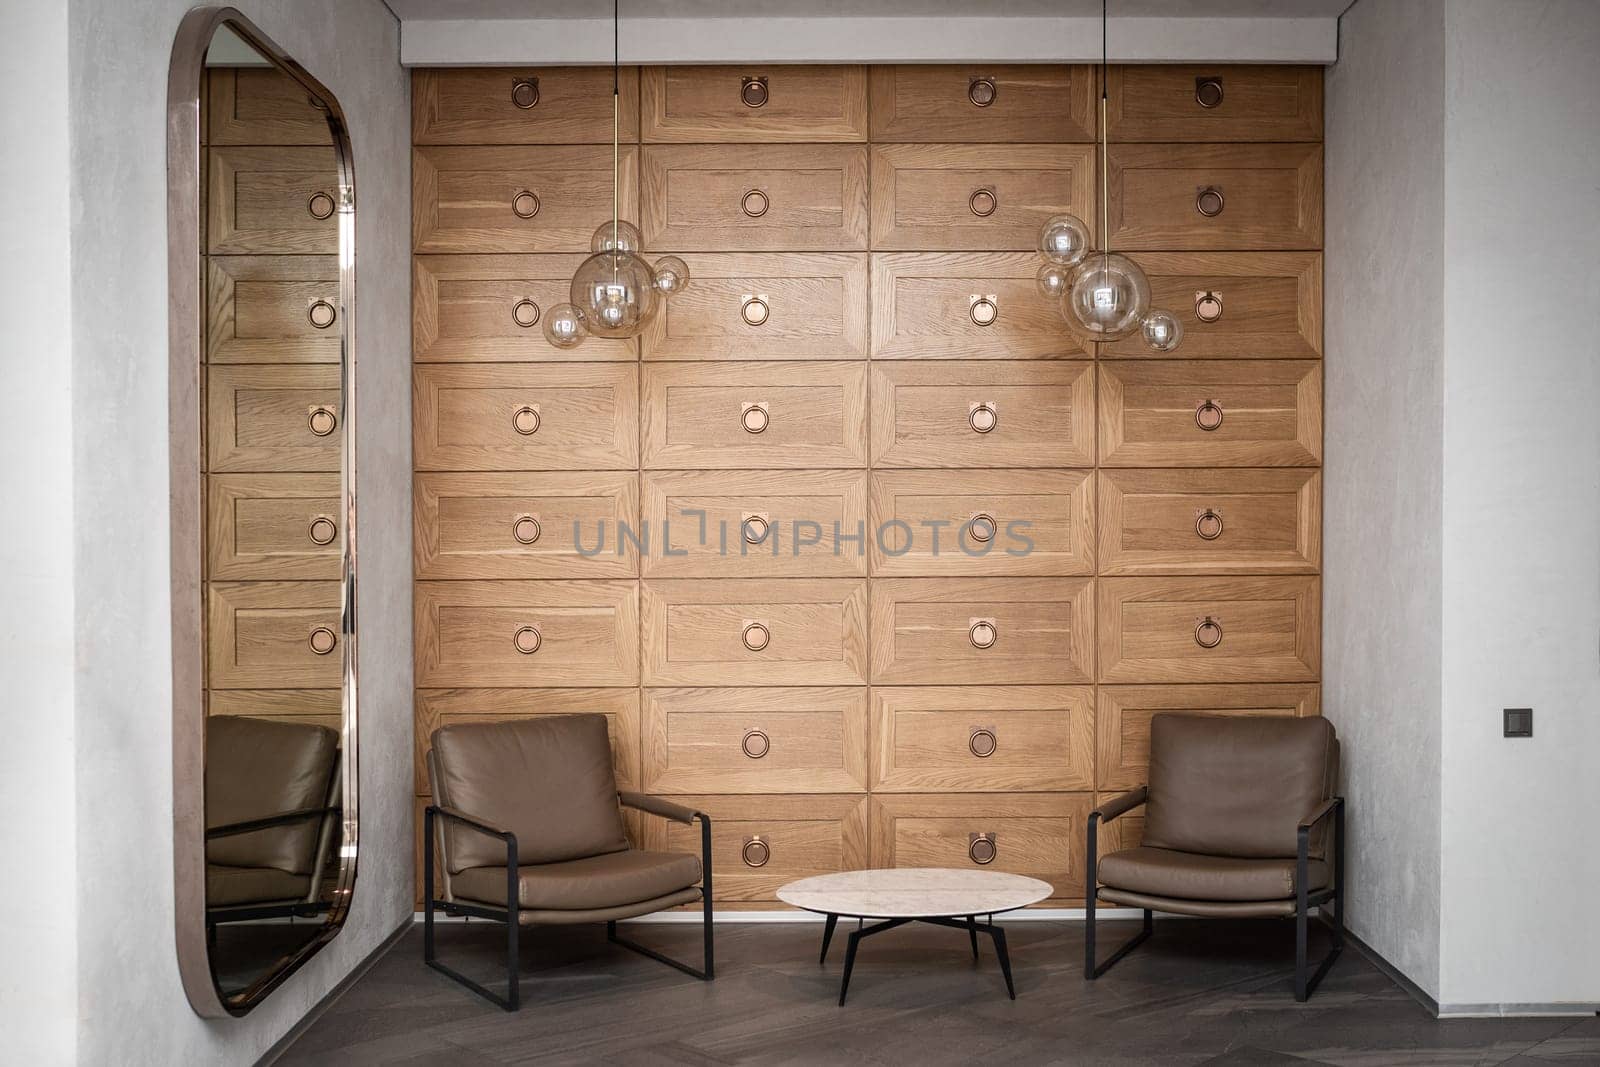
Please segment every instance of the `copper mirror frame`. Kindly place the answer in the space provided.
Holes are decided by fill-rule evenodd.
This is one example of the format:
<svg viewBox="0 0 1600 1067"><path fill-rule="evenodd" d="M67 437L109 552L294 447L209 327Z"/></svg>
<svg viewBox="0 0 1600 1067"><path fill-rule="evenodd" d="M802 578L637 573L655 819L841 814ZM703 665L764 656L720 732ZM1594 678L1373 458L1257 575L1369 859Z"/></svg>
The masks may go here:
<svg viewBox="0 0 1600 1067"><path fill-rule="evenodd" d="M356 537L354 182L352 153L345 117L335 96L232 7L198 7L187 12L176 33L169 69L167 118L169 318L169 407L172 612L174 889L176 949L184 989L195 1012L204 1017L244 1016L341 931L352 900L358 856ZM332 888L332 904L317 935L242 993L224 998L214 981L208 952L206 922L205 718L204 704L203 511L201 472L201 371L204 331L201 279L201 89L206 53L217 31L227 27L325 106L339 173L338 234L340 365L342 442L341 487L344 539L341 567L342 718L341 723L342 778L338 872Z"/></svg>

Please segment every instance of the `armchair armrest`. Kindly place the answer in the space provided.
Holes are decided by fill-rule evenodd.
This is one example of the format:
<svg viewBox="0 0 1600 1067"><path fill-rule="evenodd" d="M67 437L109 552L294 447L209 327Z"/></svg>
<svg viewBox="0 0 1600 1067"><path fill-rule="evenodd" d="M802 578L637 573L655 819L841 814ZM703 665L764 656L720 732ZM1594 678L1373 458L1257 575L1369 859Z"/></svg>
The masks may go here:
<svg viewBox="0 0 1600 1067"><path fill-rule="evenodd" d="M339 806L302 809L265 817L233 823L207 829L205 833L206 841L244 834L338 814L343 810Z"/></svg>
<svg viewBox="0 0 1600 1067"><path fill-rule="evenodd" d="M430 805L424 813L430 817L436 815L442 817L448 821L458 823L485 835L500 838L514 847L516 840L513 833L482 822L456 810L436 805Z"/></svg>
<svg viewBox="0 0 1600 1067"><path fill-rule="evenodd" d="M1145 803L1148 798L1148 786L1140 786L1101 805L1091 812L1090 819L1108 823L1129 811Z"/></svg>
<svg viewBox="0 0 1600 1067"><path fill-rule="evenodd" d="M685 806L637 792L619 792L619 799L622 805L650 813L685 824L692 824L697 818L709 821L703 813Z"/></svg>
<svg viewBox="0 0 1600 1067"><path fill-rule="evenodd" d="M1344 797L1336 796L1325 800L1298 824L1298 832L1302 835L1307 835L1314 826L1344 804Z"/></svg>

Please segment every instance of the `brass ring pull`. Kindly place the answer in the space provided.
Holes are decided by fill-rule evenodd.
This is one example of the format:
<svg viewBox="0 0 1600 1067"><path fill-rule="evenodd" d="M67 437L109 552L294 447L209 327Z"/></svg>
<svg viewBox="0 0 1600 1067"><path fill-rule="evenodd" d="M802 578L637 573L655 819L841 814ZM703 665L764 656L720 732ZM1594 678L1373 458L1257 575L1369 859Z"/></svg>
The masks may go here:
<svg viewBox="0 0 1600 1067"><path fill-rule="evenodd" d="M319 546L325 546L330 544L336 539L338 531L336 523L331 517L323 515L314 516L308 526L308 537L315 544Z"/></svg>
<svg viewBox="0 0 1600 1067"><path fill-rule="evenodd" d="M319 191L312 194L307 203L307 209L312 218L320 221L328 219L333 215L336 208L336 203L333 197L325 192Z"/></svg>
<svg viewBox="0 0 1600 1067"><path fill-rule="evenodd" d="M1212 109L1217 107L1223 102L1224 94L1221 76L1203 76L1195 78L1195 99L1198 105L1206 109Z"/></svg>
<svg viewBox="0 0 1600 1067"><path fill-rule="evenodd" d="M970 734L968 747L972 755L978 758L987 758L993 755L997 749L997 737L993 728L983 727L974 727Z"/></svg>
<svg viewBox="0 0 1600 1067"><path fill-rule="evenodd" d="M539 322L541 315L541 310L538 304L530 298L524 298L516 303L512 309L512 317L515 324L523 328L530 328Z"/></svg>
<svg viewBox="0 0 1600 1067"><path fill-rule="evenodd" d="M969 197L969 209L973 215L982 218L992 216L998 207L998 201L996 193L993 188L983 187L972 192Z"/></svg>
<svg viewBox="0 0 1600 1067"><path fill-rule="evenodd" d="M536 627L530 626L524 626L515 631L513 638L513 645L520 654L529 655L536 653L542 645L542 635Z"/></svg>
<svg viewBox="0 0 1600 1067"><path fill-rule="evenodd" d="M757 868L766 865L770 858L770 847L759 834L745 838L741 851L741 859L748 867Z"/></svg>
<svg viewBox="0 0 1600 1067"><path fill-rule="evenodd" d="M512 209L515 215L524 219L531 219L539 212L541 205L539 197L530 190L522 190L515 194L512 200Z"/></svg>
<svg viewBox="0 0 1600 1067"><path fill-rule="evenodd" d="M753 189L746 192L741 200L741 209L746 216L753 218L758 218L764 215L768 210L770 203L768 196L761 189Z"/></svg>
<svg viewBox="0 0 1600 1067"><path fill-rule="evenodd" d="M534 435L539 429L542 421L539 409L536 405L523 404L515 409L511 418L511 424L516 433L526 436Z"/></svg>
<svg viewBox="0 0 1600 1067"><path fill-rule="evenodd" d="M1195 411L1195 422L1202 431L1211 432L1219 428L1223 423L1224 415L1222 408L1211 399L1206 399Z"/></svg>
<svg viewBox="0 0 1600 1067"><path fill-rule="evenodd" d="M983 650L993 647L996 643L998 638L998 629L993 619L976 619L971 621L969 628L969 641L976 649Z"/></svg>
<svg viewBox="0 0 1600 1067"><path fill-rule="evenodd" d="M1195 206L1198 213L1208 218L1220 215L1224 208L1224 198L1223 191L1217 186L1207 186L1197 191L1195 199Z"/></svg>
<svg viewBox="0 0 1600 1067"><path fill-rule="evenodd" d="M975 107L986 108L993 104L997 96L997 89L994 79L989 77L976 77L969 82L968 99Z"/></svg>
<svg viewBox="0 0 1600 1067"><path fill-rule="evenodd" d="M742 103L751 108L759 108L765 105L769 99L768 82L766 76L742 77L740 97Z"/></svg>
<svg viewBox="0 0 1600 1067"><path fill-rule="evenodd" d="M1224 522L1222 516L1213 509L1207 508L1196 518L1195 529L1197 534L1201 539L1209 541L1219 538L1224 530Z"/></svg>
<svg viewBox="0 0 1600 1067"><path fill-rule="evenodd" d="M764 325L770 317L770 306L765 297L751 294L746 294L741 303L741 318L749 326L758 327Z"/></svg>
<svg viewBox="0 0 1600 1067"><path fill-rule="evenodd" d="M766 648L770 642L770 632L767 626L759 622L749 622L744 627L741 633L741 639L744 646L751 651L760 651Z"/></svg>
<svg viewBox="0 0 1600 1067"><path fill-rule="evenodd" d="M971 429L980 434L986 434L993 431L998 426L998 415L997 408L991 402L974 403L969 409L968 421Z"/></svg>
<svg viewBox="0 0 1600 1067"><path fill-rule="evenodd" d="M542 534L542 527L537 517L530 514L520 514L513 520L512 533L515 540L520 544L529 545L536 543Z"/></svg>
<svg viewBox="0 0 1600 1067"><path fill-rule="evenodd" d="M324 656L332 652L337 644L337 637L333 630L327 627L316 627L310 632L308 644L311 650L315 655Z"/></svg>
<svg viewBox="0 0 1600 1067"><path fill-rule="evenodd" d="M531 109L539 103L540 99L539 81L537 77L515 79L513 83L511 93L511 99L514 105L521 109Z"/></svg>
<svg viewBox="0 0 1600 1067"><path fill-rule="evenodd" d="M326 437L336 429L338 422L337 415L332 407L325 405L316 405L308 408L308 425L311 433L318 437Z"/></svg>
<svg viewBox="0 0 1600 1067"><path fill-rule="evenodd" d="M981 512L973 515L967 524L967 530L970 537L978 543L989 543L997 533L997 523L994 517L987 513Z"/></svg>
<svg viewBox="0 0 1600 1067"><path fill-rule="evenodd" d="M746 431L752 434L758 434L764 432L770 424L770 416L766 402L760 403L747 403L742 405L741 418L741 424Z"/></svg>
<svg viewBox="0 0 1600 1067"><path fill-rule="evenodd" d="M1198 292L1195 296L1195 315L1198 320L1205 323L1212 323L1221 319L1223 315L1223 306L1222 295L1215 291L1207 290Z"/></svg>
<svg viewBox="0 0 1600 1067"><path fill-rule="evenodd" d="M1220 621L1211 616L1207 616L1196 625L1193 638L1200 647L1208 649L1217 647L1223 639L1223 629Z"/></svg>
<svg viewBox="0 0 1600 1067"><path fill-rule="evenodd" d="M769 736L763 731L759 729L750 729L745 732L741 740L741 749L746 756L751 759L761 759L770 751L771 744Z"/></svg>
<svg viewBox="0 0 1600 1067"><path fill-rule="evenodd" d="M973 862L980 865L987 865L993 862L997 857L997 835L991 832L969 833L969 842L968 855Z"/></svg>
<svg viewBox="0 0 1600 1067"><path fill-rule="evenodd" d="M992 294L985 296L974 294L969 299L969 317L974 324L980 327L988 327L996 321L998 316L998 308L996 296Z"/></svg>
<svg viewBox="0 0 1600 1067"><path fill-rule="evenodd" d="M324 299L317 299L309 305L307 315L308 321L312 327L321 330L330 327L336 319L337 313L334 305Z"/></svg>
<svg viewBox="0 0 1600 1067"><path fill-rule="evenodd" d="M768 519L764 514L754 513L745 517L741 524L742 536L746 542L753 545L762 543L766 538L770 529Z"/></svg>

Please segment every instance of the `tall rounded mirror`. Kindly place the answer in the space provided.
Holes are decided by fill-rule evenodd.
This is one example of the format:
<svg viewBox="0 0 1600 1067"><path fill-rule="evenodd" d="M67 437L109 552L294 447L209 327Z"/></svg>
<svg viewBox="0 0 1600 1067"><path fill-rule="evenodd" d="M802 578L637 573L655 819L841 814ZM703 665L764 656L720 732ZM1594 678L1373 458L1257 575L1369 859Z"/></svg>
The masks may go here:
<svg viewBox="0 0 1600 1067"><path fill-rule="evenodd" d="M173 612L175 881L178 954L188 995L197 1012L209 1016L245 1014L339 932L351 902L357 858L354 368L354 179L344 115L332 94L233 8L196 8L179 27L170 70L168 121Z"/></svg>

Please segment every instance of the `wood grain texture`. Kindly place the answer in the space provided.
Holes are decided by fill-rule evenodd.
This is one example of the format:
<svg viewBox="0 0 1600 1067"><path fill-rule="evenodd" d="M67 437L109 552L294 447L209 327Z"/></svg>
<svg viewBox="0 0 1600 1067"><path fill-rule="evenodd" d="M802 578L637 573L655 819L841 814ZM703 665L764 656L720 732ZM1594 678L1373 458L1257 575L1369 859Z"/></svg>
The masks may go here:
<svg viewBox="0 0 1600 1067"><path fill-rule="evenodd" d="M206 461L211 472L337 472L341 467L343 430L337 425L343 411L339 380L340 371L337 365L307 365L303 366L212 366L206 372ZM313 431L313 412L330 411L336 425L322 437Z"/></svg>
<svg viewBox="0 0 1600 1067"><path fill-rule="evenodd" d="M341 572L342 532L338 529L343 520L338 473L216 474L207 476L207 576L214 580L338 580ZM319 545L318 539L332 539Z"/></svg>
<svg viewBox="0 0 1600 1067"><path fill-rule="evenodd" d="M1112 67L1108 75L1108 138L1114 142L1317 142L1323 139L1323 71L1310 66L1153 64ZM1202 107L1197 97L1197 81L1214 80L1220 83L1220 99L1213 107Z"/></svg>
<svg viewBox="0 0 1600 1067"><path fill-rule="evenodd" d="M613 79L610 67L518 67L413 71L412 78L412 141L414 145L502 145L611 143L613 126ZM639 76L637 67L622 67L618 72L618 137L623 143L639 141ZM521 81L537 86L537 103L523 108L513 100L513 91Z"/></svg>
<svg viewBox="0 0 1600 1067"><path fill-rule="evenodd" d="M207 672L209 689L300 689L337 688L341 681L343 656L338 644L341 630L339 581L211 582L207 585ZM318 654L311 649L311 634L320 628L335 634L335 645L325 654Z"/></svg>
<svg viewBox="0 0 1600 1067"><path fill-rule="evenodd" d="M1222 145L1112 144L1110 152L1108 217L1113 247L1158 250L1320 250L1323 238L1323 152L1321 144ZM1218 189L1223 195L1222 209L1210 218L1197 209L1197 195L1206 188Z"/></svg>
<svg viewBox="0 0 1600 1067"><path fill-rule="evenodd" d="M1096 137L1098 73L1090 66L975 64L957 65L880 65L870 68L869 129L873 142L975 142L993 144L1012 142L1093 142ZM981 106L973 100L973 84L981 79L993 86L991 101Z"/></svg>
<svg viewBox="0 0 1600 1067"><path fill-rule="evenodd" d="M337 212L320 220L311 213L311 200L319 194L332 198L336 205L339 192L337 161L331 147L238 146L212 147L207 154L206 238L208 254L338 254Z"/></svg>
<svg viewBox="0 0 1600 1067"><path fill-rule="evenodd" d="M317 724L338 730L343 728L342 690L336 689L279 689L269 690L217 689L207 693L207 715L235 715L279 721Z"/></svg>
<svg viewBox="0 0 1600 1067"><path fill-rule="evenodd" d="M695 66L645 67L642 72L641 95L642 140L649 142L787 143L792 142L861 142L867 139L867 68L850 65L815 66L753 64L737 66ZM760 106L749 106L742 96L746 77L764 80L768 98Z"/></svg>
<svg viewBox="0 0 1600 1067"><path fill-rule="evenodd" d="M205 123L207 142L213 145L282 146L333 146L327 113L315 105L303 86L273 66L256 68L212 68L206 72Z"/></svg>
<svg viewBox="0 0 1600 1067"><path fill-rule="evenodd" d="M873 357L877 359L1090 359L1089 347L1066 330L1057 307L1039 294L1035 278L1041 262L1035 253L904 253L876 253L872 255Z"/></svg>
<svg viewBox="0 0 1600 1067"><path fill-rule="evenodd" d="M339 363L342 343L342 325L339 321L339 272L336 256L207 256L207 336L204 357L209 364L270 364Z"/></svg>

